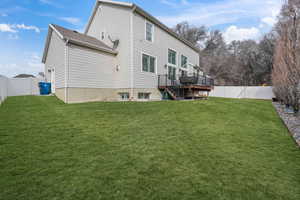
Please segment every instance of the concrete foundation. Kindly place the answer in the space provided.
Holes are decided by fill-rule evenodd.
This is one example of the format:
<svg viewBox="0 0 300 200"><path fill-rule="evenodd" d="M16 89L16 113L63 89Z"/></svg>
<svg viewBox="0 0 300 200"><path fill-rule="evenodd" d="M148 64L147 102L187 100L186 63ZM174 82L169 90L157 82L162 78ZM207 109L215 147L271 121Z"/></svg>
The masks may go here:
<svg viewBox="0 0 300 200"><path fill-rule="evenodd" d="M56 89L55 93L57 97L66 103L81 103L85 102L108 101L122 101L121 96L120 98L120 93L129 93L130 98L128 99L131 101L158 101L162 99L162 98L161 94L159 90L155 88L134 88L133 90L129 88L129 89L124 88L124 89L102 88L58 88L60 89ZM150 93L150 100L138 99L138 93Z"/></svg>

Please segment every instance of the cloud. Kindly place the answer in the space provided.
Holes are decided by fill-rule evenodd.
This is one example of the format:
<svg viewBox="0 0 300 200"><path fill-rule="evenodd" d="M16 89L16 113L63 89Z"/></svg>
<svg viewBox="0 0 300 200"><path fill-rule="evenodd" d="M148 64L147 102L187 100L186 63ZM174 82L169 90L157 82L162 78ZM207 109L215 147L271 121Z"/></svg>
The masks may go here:
<svg viewBox="0 0 300 200"><path fill-rule="evenodd" d="M7 32L16 33L17 31L13 29L13 27L11 25L7 24L0 24L0 32Z"/></svg>
<svg viewBox="0 0 300 200"><path fill-rule="evenodd" d="M174 8L178 8L180 7L189 5L189 2L186 0L160 0L161 3L166 5L169 6L173 7Z"/></svg>
<svg viewBox="0 0 300 200"><path fill-rule="evenodd" d="M9 16L5 13L0 13L0 16L2 17L6 17Z"/></svg>
<svg viewBox="0 0 300 200"><path fill-rule="evenodd" d="M205 25L210 27L227 24L233 24L238 22L249 23L249 21L257 20L257 21L261 22L261 20L268 17L271 18L275 18L279 12L283 2L282 0L222 0L211 3L211 1L206 3L192 2L187 2L188 4L184 7L177 10L176 14L172 15L163 15L157 17L169 26L173 26L182 21L187 21L195 25ZM173 5L177 5L181 2L179 1L163 0L160 2L167 4Z"/></svg>
<svg viewBox="0 0 300 200"><path fill-rule="evenodd" d="M258 40L261 35L261 33L259 29L255 27L249 28L239 28L236 26L231 26L226 29L226 30L223 34L224 38L227 44L235 40L241 40L239 41L250 39L254 39Z"/></svg>
<svg viewBox="0 0 300 200"><path fill-rule="evenodd" d="M276 22L277 22L275 18L271 17L264 17L264 19L263 17L261 21L266 24L272 27Z"/></svg>
<svg viewBox="0 0 300 200"><path fill-rule="evenodd" d="M71 24L74 25L80 25L81 24L81 20L79 18L73 17L61 17L57 18L59 19L66 22Z"/></svg>
<svg viewBox="0 0 300 200"><path fill-rule="evenodd" d="M43 4L50 5L58 8L62 8L63 6L62 5L57 3L58 2L54 2L54 0L38 0Z"/></svg>
<svg viewBox="0 0 300 200"><path fill-rule="evenodd" d="M18 29L31 30L32 30L36 32L36 33L40 33L40 29L38 27L34 26L27 26L23 24L17 24L12 26Z"/></svg>
<svg viewBox="0 0 300 200"><path fill-rule="evenodd" d="M36 32L36 33L40 33L40 29L38 27L34 26L28 26L24 24L0 24L0 32L6 32L17 33L19 28L20 31L20 29L27 30L32 30Z"/></svg>
<svg viewBox="0 0 300 200"><path fill-rule="evenodd" d="M263 17L261 20L261 22L260 26L268 25L268 26L272 27L276 24L277 20L277 16L278 16L280 12L281 6L279 6L275 4L274 3L272 7L272 2L269 2L270 4L269 12L271 13L270 16Z"/></svg>
<svg viewBox="0 0 300 200"><path fill-rule="evenodd" d="M177 7L179 5L174 2L169 0L161 0L160 2L163 4L173 7Z"/></svg>
<svg viewBox="0 0 300 200"><path fill-rule="evenodd" d="M74 17L59 17L55 14L51 13L42 13L39 12L35 13L36 15L44 17L54 18L68 23L76 26L81 26L82 24L82 22L80 18Z"/></svg>
<svg viewBox="0 0 300 200"><path fill-rule="evenodd" d="M38 73L39 72L44 71L44 64L41 63L41 58L37 52L28 52L24 55L26 58L20 62L22 64L14 63L0 64L0 70L1 74L6 75L4 76L12 77L22 73L29 74L37 75Z"/></svg>

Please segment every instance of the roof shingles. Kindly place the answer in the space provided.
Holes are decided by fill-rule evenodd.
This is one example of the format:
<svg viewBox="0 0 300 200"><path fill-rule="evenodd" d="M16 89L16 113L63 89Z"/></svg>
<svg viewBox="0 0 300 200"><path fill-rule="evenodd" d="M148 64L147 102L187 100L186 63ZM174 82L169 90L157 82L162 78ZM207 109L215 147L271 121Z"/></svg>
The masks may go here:
<svg viewBox="0 0 300 200"><path fill-rule="evenodd" d="M104 43L99 40L95 38L78 32L73 30L67 29L63 27L57 25L51 24L58 32L62 35L63 39L67 40L72 43L72 42L77 44L89 47L94 48L101 50L107 51L107 52L116 54L117 52L113 49Z"/></svg>

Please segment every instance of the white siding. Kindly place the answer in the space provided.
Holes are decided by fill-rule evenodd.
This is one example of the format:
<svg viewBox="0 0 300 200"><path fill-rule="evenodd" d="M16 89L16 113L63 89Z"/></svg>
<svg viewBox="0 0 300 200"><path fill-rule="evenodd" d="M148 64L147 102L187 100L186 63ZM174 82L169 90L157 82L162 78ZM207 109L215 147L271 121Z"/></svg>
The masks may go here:
<svg viewBox="0 0 300 200"><path fill-rule="evenodd" d="M117 49L115 49L119 52L116 58L116 64L119 65L120 70L116 74L115 81L115 87L120 88L129 88L130 86L130 33L130 17L131 9L115 5L101 4L98 8L94 18L88 31L87 30L87 35L93 36L108 45L112 47L112 43L109 39L109 35L113 40L117 39L121 40ZM102 31L104 34L104 39L102 39Z"/></svg>
<svg viewBox="0 0 300 200"><path fill-rule="evenodd" d="M113 55L94 50L88 48L80 47L76 45L70 45L68 48L69 58L68 56L69 62L68 69L69 73L68 78L68 87L87 88L114 88L115 86L114 81L116 73L117 75L115 60L115 56Z"/></svg>
<svg viewBox="0 0 300 200"><path fill-rule="evenodd" d="M65 87L65 49L66 45L65 44L55 31L53 31L51 37L48 52L46 59L45 66L45 71L46 81L50 82L50 73L47 71L53 69L55 70L55 84L56 88L61 88Z"/></svg>
<svg viewBox="0 0 300 200"><path fill-rule="evenodd" d="M168 48L177 51L177 68L179 69L180 64L181 60L181 54L185 55L188 59L188 63L191 63L195 65L199 65L199 57L198 53L188 46L183 43L160 28L154 24L154 39L153 43L145 40L145 25L146 19L139 14L135 13L133 22L134 54L134 88L157 88L157 74L166 74L168 69L164 67L168 62ZM142 72L142 66L141 53L143 52L156 57L157 69L156 74L148 72Z"/></svg>

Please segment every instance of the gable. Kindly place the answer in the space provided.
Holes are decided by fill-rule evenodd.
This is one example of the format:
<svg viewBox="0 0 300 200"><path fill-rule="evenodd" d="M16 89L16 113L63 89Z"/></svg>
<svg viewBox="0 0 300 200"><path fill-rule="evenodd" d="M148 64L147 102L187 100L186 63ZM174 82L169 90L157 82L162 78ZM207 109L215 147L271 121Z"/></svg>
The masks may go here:
<svg viewBox="0 0 300 200"><path fill-rule="evenodd" d="M200 50L192 44L192 43L185 39L180 36L171 29L165 25L153 16L138 6L132 3L128 3L115 1L107 0L97 0L95 5L93 11L86 28L85 31L85 35L88 32L92 22L93 21L100 4L103 4L115 6L121 8L127 8L131 9L131 12L133 12L137 13L142 16L149 21L159 27L170 35L170 36L175 38L180 41L184 44L188 46L198 53L199 53Z"/></svg>

